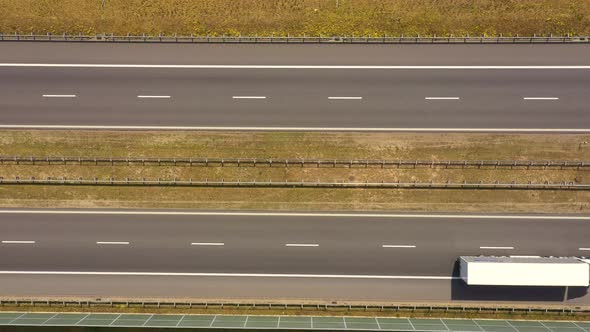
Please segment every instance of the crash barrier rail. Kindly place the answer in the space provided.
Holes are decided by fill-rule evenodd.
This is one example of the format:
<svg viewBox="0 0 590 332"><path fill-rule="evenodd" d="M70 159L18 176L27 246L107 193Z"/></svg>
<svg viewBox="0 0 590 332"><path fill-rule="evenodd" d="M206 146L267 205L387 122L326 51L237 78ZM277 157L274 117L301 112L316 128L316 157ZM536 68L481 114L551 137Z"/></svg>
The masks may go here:
<svg viewBox="0 0 590 332"><path fill-rule="evenodd" d="M549 183L518 183L514 182L508 183L485 183L481 182L473 183L463 182L459 183L449 182L436 183L432 182L331 182L283 181L248 181L234 180L230 181L220 180L196 180L190 179L186 180L176 179L132 179L128 178L122 179L101 179L97 178L87 179L80 178L74 179L64 178L54 178L38 179L33 177L29 178L23 178L17 177L8 179L0 177L0 185L60 185L83 186L155 186L170 187L174 186L181 187L245 187L268 188L345 188L352 189L356 188L363 189L492 189L515 190L590 190L590 184L582 184L571 182Z"/></svg>
<svg viewBox="0 0 590 332"><path fill-rule="evenodd" d="M585 315L590 314L590 308L571 306L534 307L501 305L495 306L460 305L371 305L349 304L327 304L265 303L202 302L180 301L135 301L85 300L26 299L0 299L0 307L58 307L117 308L140 308L151 309L155 308L198 309L256 310L331 311L362 311L385 312L468 312L508 314L550 314Z"/></svg>
<svg viewBox="0 0 590 332"><path fill-rule="evenodd" d="M590 43L590 36L501 36L403 36L405 35L395 37L391 36L374 37L352 36L219 36L195 36L159 35L155 36L145 35L126 35L102 34L91 35L73 34L34 34L0 33L0 41L30 41L63 42L112 42L135 43L251 43L303 44L308 43L319 44L323 43L330 44L532 44L537 43L541 44L552 43L562 44L567 43Z"/></svg>
<svg viewBox="0 0 590 332"><path fill-rule="evenodd" d="M267 159L245 158L116 158L82 157L44 157L0 156L0 165L68 165L91 166L115 166L119 165L128 166L136 165L147 166L183 166L224 167L228 166L241 167L255 167L259 166L274 167L334 167L363 168L375 167L380 168L395 167L399 168L403 167L458 168L500 168L523 169L539 168L544 169L548 168L555 169L590 169L590 161L555 161L507 160L391 160L343 159Z"/></svg>

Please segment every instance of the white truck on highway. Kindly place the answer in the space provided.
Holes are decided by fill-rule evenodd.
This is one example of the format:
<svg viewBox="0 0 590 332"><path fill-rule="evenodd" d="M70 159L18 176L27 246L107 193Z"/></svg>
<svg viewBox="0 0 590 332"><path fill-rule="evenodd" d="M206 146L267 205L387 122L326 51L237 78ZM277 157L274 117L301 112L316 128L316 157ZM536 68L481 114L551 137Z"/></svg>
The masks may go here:
<svg viewBox="0 0 590 332"><path fill-rule="evenodd" d="M463 256L459 257L460 265L460 277L468 285L511 286L557 286L588 287L590 283L590 260L573 257L551 257L529 256Z"/></svg>

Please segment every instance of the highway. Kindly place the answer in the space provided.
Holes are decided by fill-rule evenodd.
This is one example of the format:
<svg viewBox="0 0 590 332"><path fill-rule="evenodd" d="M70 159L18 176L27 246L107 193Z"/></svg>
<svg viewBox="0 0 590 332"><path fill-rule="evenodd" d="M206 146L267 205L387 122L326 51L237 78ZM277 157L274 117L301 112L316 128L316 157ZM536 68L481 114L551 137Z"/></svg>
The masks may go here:
<svg viewBox="0 0 590 332"><path fill-rule="evenodd" d="M322 299L388 301L448 301L452 300L561 301L560 289L524 290L477 288L471 292L458 280L455 262L459 255L537 255L582 256L589 250L588 233L590 217L557 217L463 216L349 215L240 213L100 212L16 212L3 210L0 214L0 292L4 296L43 296L180 297L220 299L225 298ZM590 304L590 296L574 292L571 302Z"/></svg>
<svg viewBox="0 0 590 332"><path fill-rule="evenodd" d="M590 63L587 45L231 45L182 45L26 43L4 42L0 47L0 128L35 127L39 128L218 129L480 131L531 131L590 132L590 114L587 110Z"/></svg>

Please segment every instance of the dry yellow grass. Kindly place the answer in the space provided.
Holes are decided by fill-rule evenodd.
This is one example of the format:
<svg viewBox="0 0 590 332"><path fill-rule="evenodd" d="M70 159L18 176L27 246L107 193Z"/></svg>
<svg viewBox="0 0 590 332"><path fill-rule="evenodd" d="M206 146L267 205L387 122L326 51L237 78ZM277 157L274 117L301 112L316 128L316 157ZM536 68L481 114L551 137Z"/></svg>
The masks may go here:
<svg viewBox="0 0 590 332"><path fill-rule="evenodd" d="M378 133L256 132L142 131L91 131L5 130L0 132L0 154L6 156L133 157L190 158L204 157L215 158L264 158L283 159L287 158L322 159L394 159L476 160L590 160L590 135L585 134L575 135L520 134L408 133Z"/></svg>
<svg viewBox="0 0 590 332"><path fill-rule="evenodd" d="M363 35L367 36L388 35L445 35L452 34L503 35L564 34L590 35L590 1L586 0L339 0L340 6L336 8L336 0L117 0L103 0L88 0L0 0L0 32L41 33L85 33L145 34L248 35L319 35Z"/></svg>
<svg viewBox="0 0 590 332"><path fill-rule="evenodd" d="M21 208L150 208L177 209L238 210L313 211L387 211L434 212L503 213L564 213L587 214L590 210L590 192L551 191L453 190L419 190L323 189L284 189L232 188L160 188L156 187L144 188L140 187L40 186L0 186L0 207Z"/></svg>

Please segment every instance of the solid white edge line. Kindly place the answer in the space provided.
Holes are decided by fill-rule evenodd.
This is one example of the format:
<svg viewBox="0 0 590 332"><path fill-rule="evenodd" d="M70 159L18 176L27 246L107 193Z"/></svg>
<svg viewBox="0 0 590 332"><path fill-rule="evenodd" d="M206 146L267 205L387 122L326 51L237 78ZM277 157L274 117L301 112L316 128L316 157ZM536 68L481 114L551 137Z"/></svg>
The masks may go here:
<svg viewBox="0 0 590 332"><path fill-rule="evenodd" d="M123 241L97 241L96 244L99 245L129 245L130 243L131 242Z"/></svg>
<svg viewBox="0 0 590 332"><path fill-rule="evenodd" d="M425 100L460 100L460 97L425 97Z"/></svg>
<svg viewBox="0 0 590 332"><path fill-rule="evenodd" d="M372 65L183 65L143 64L82 64L28 63L0 63L0 67L37 67L60 68L135 68L190 69L509 69L590 69L590 65L573 65L569 66L559 65L533 65L529 66L525 65L515 65L511 66L507 65L489 66L476 65L472 66L460 65Z"/></svg>
<svg viewBox="0 0 590 332"><path fill-rule="evenodd" d="M513 250L514 248L515 247L511 247L495 246L481 246L480 249L484 249L499 250Z"/></svg>
<svg viewBox="0 0 590 332"><path fill-rule="evenodd" d="M292 243L288 243L284 245L287 247L319 247L319 244L302 244Z"/></svg>
<svg viewBox="0 0 590 332"><path fill-rule="evenodd" d="M348 97L342 96L344 97L335 96L331 96L333 97L328 97L329 100L361 100L364 98L362 97Z"/></svg>
<svg viewBox="0 0 590 332"><path fill-rule="evenodd" d="M65 129L94 130L179 130L226 131L284 131L333 132L477 132L524 133L590 133L590 128L419 128L383 127L379 128L375 127L366 127L368 128L357 127L255 127L203 126L144 126L122 125L54 125L22 124L0 124L0 129Z"/></svg>
<svg viewBox="0 0 590 332"><path fill-rule="evenodd" d="M159 211L139 210L135 211L117 210L97 210L93 211L83 210L30 210L22 209L10 210L0 209L0 214L48 214L81 215L158 215L203 216L264 216L291 217L352 217L375 218L416 218L445 219L508 219L531 220L590 220L590 216L570 216L548 215L489 215L459 214L402 214L346 213L317 213L295 212L224 212L202 211Z"/></svg>
<svg viewBox="0 0 590 332"><path fill-rule="evenodd" d="M47 94L43 94L42 97L47 98L75 98L78 96L76 95L63 95Z"/></svg>
<svg viewBox="0 0 590 332"><path fill-rule="evenodd" d="M523 97L524 100L559 100L559 98L557 97Z"/></svg>
<svg viewBox="0 0 590 332"><path fill-rule="evenodd" d="M21 241L5 240L6 241L1 241L2 244L34 244L37 242L33 241Z"/></svg>
<svg viewBox="0 0 590 332"><path fill-rule="evenodd" d="M172 276L205 277L249 277L272 278L323 278L346 279L392 279L437 280L453 280L460 279L460 277L444 276L408 276L386 275L343 275L321 274L274 274L252 273L199 273L165 272L119 272L111 271L107 272L93 271L0 271L0 275L89 275L112 276Z"/></svg>
<svg viewBox="0 0 590 332"><path fill-rule="evenodd" d="M416 248L416 246L414 245L389 245L385 244L387 245L382 245L383 248Z"/></svg>
<svg viewBox="0 0 590 332"><path fill-rule="evenodd" d="M169 99L172 97L168 95L138 95L137 98L144 99Z"/></svg>
<svg viewBox="0 0 590 332"><path fill-rule="evenodd" d="M191 246L223 246L226 244L224 243L208 243L198 242L195 242L191 243Z"/></svg>
<svg viewBox="0 0 590 332"><path fill-rule="evenodd" d="M232 96L232 99L265 99L268 97L264 96Z"/></svg>
<svg viewBox="0 0 590 332"><path fill-rule="evenodd" d="M579 248L580 251L590 251L590 247L588 248Z"/></svg>

